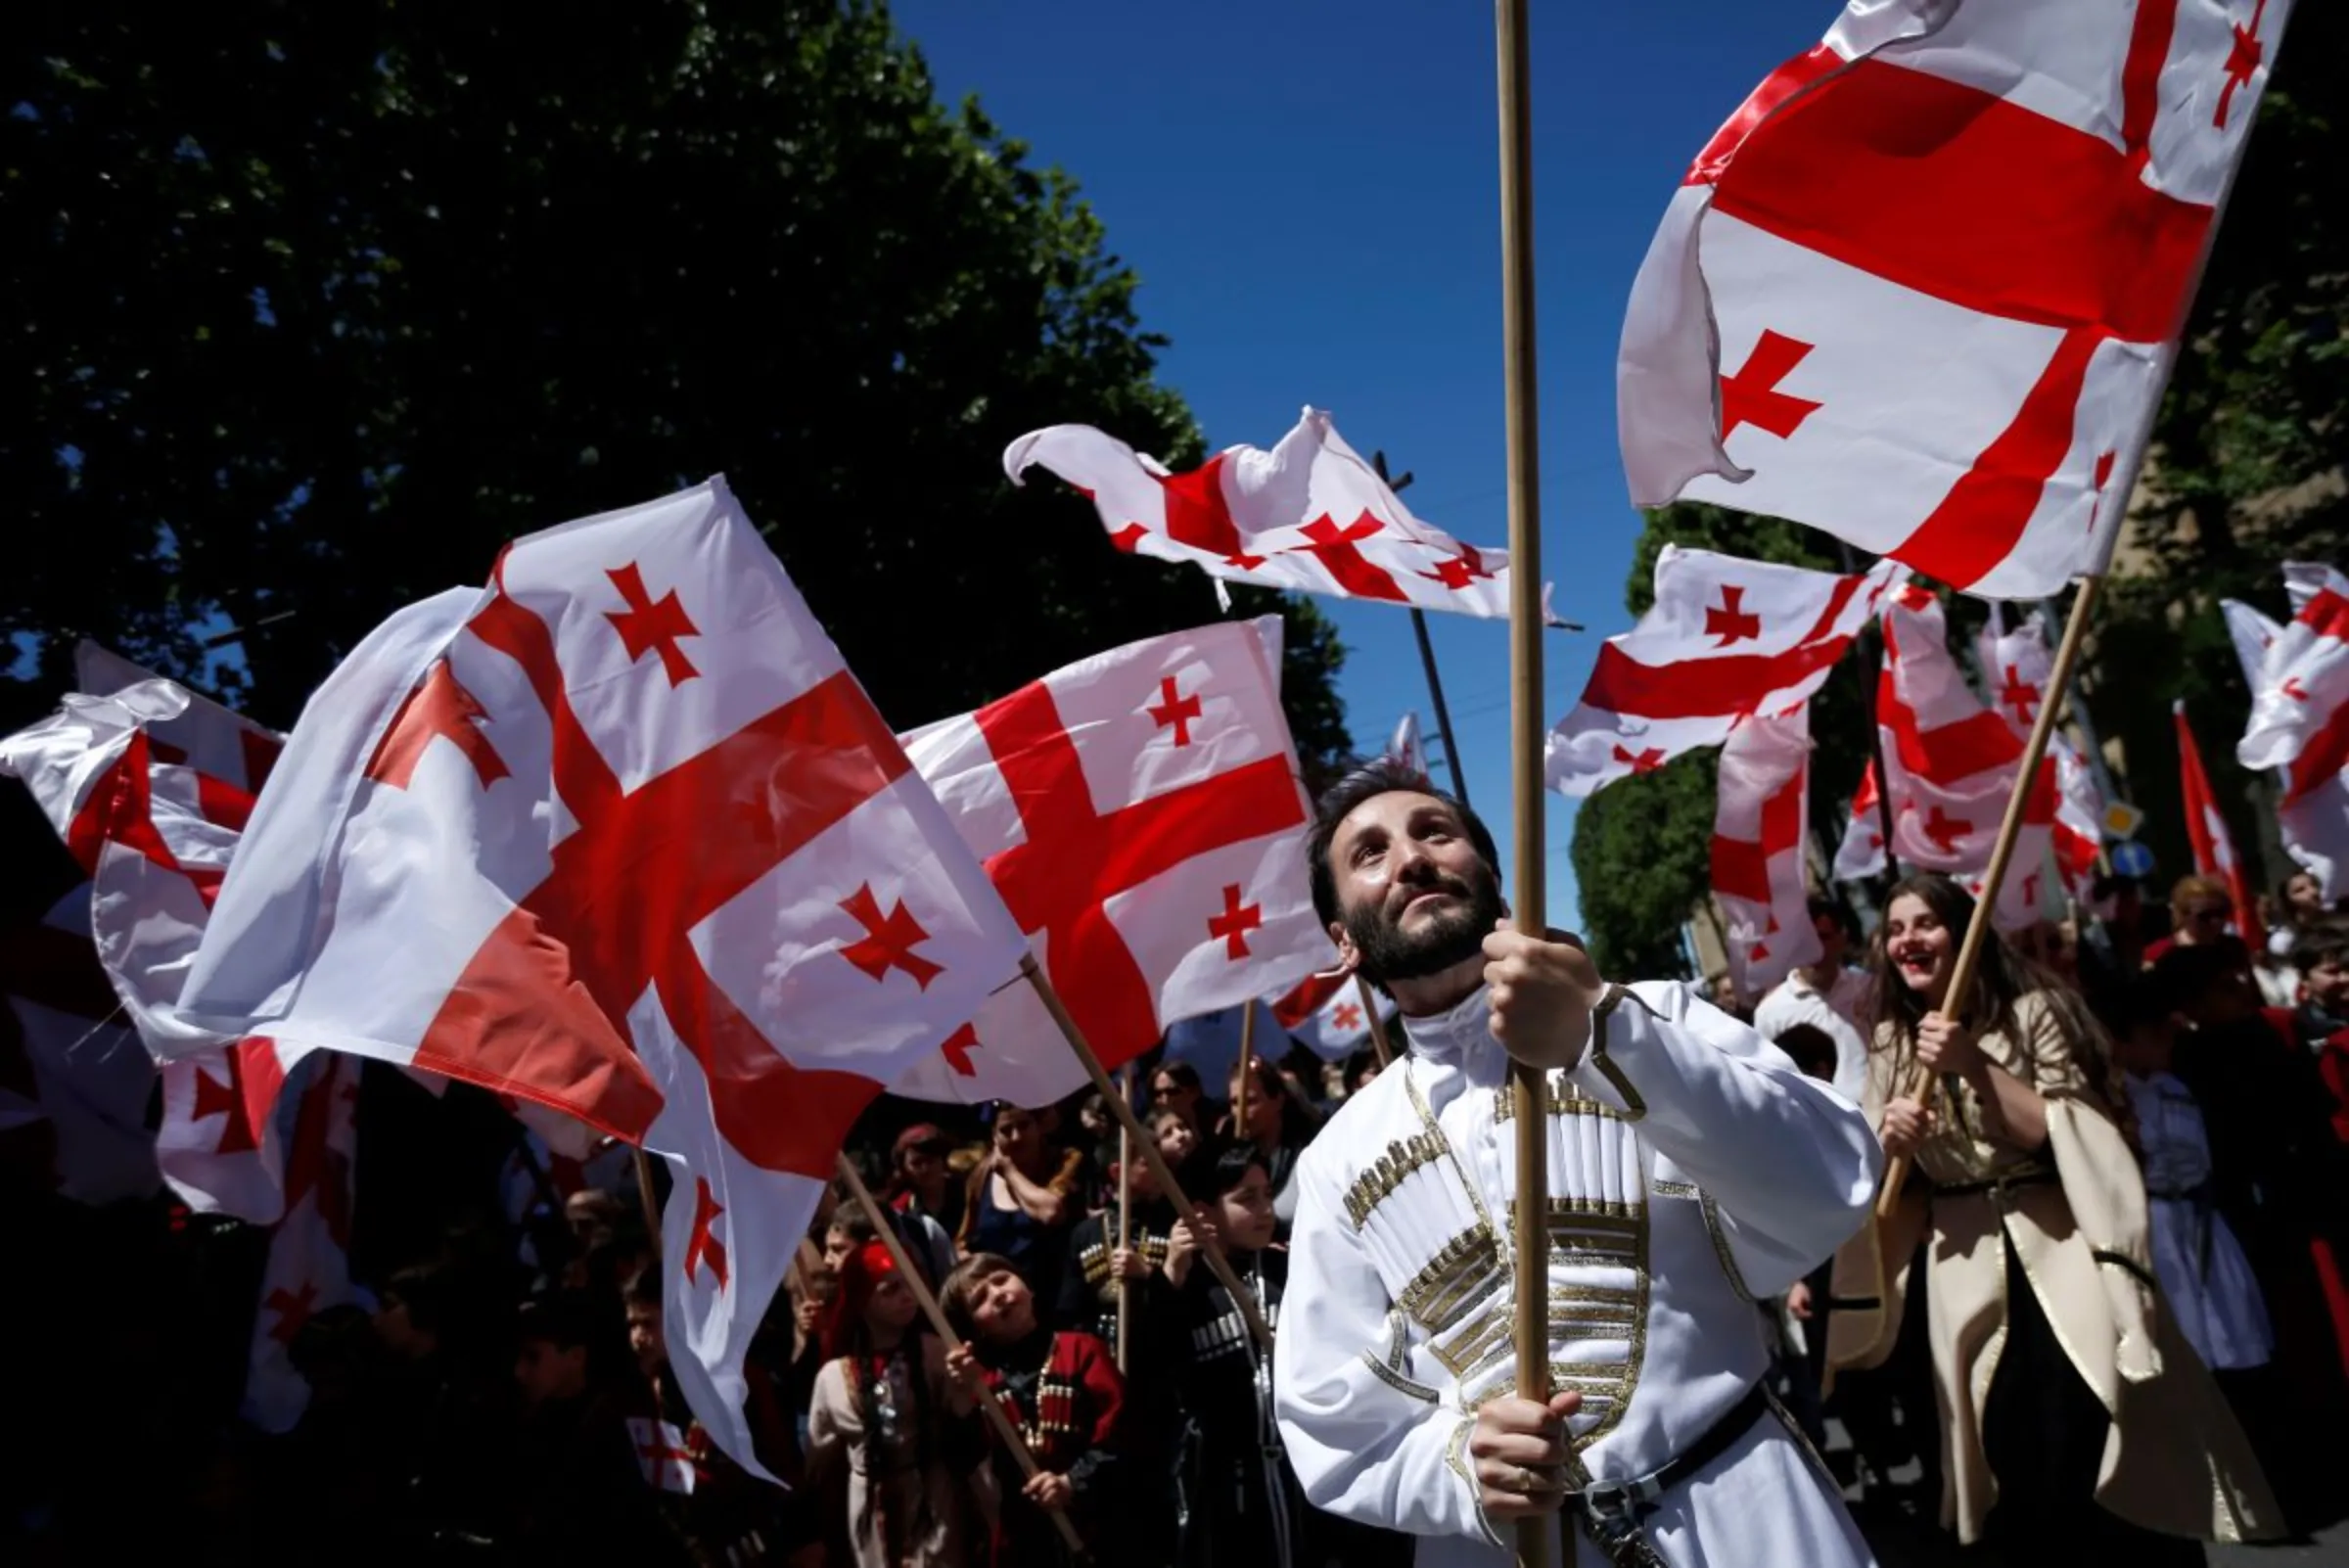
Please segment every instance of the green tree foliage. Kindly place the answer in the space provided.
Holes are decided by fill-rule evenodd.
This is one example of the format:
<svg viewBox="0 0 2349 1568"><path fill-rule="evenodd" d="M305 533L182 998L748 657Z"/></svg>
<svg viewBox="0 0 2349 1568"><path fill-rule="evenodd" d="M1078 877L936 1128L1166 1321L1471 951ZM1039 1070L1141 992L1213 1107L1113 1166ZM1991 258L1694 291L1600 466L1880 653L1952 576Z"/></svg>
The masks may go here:
<svg viewBox="0 0 2349 1568"><path fill-rule="evenodd" d="M888 715L907 726L964 709L1101 647L1216 617L1199 576L1114 555L1088 506L1056 483L1008 486L998 454L1022 431L1068 419L1099 424L1174 464L1197 459L1202 441L1180 398L1154 380L1158 340L1137 322L1135 282L1065 173L1039 168L975 106L941 107L924 65L874 0L692 0L543 10L507 3L300 6L240 0L215 7L36 7L10 27L0 180L11 400L0 455L19 551L0 588L0 629L59 683L73 633L94 635L175 673L205 673L194 625L240 624L246 661L211 675L281 723L346 647L396 606L449 584L483 581L502 540L567 519L651 498L722 469ZM1308 606L1241 589L1239 609L1287 615L1287 686L1300 749L1315 772L1345 748L1333 628Z"/></svg>

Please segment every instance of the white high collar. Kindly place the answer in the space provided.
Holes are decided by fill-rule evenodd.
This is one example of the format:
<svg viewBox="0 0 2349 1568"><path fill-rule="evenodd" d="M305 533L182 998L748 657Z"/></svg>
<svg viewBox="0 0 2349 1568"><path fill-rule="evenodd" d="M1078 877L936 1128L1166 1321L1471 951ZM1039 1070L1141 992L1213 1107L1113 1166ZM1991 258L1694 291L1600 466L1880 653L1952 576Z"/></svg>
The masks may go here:
<svg viewBox="0 0 2349 1568"><path fill-rule="evenodd" d="M1434 1065L1455 1068L1474 1079L1490 1077L1498 1082L1506 1058L1490 1031L1490 986L1481 984L1470 994L1444 1012L1420 1017L1404 1016L1402 1020L1413 1054Z"/></svg>

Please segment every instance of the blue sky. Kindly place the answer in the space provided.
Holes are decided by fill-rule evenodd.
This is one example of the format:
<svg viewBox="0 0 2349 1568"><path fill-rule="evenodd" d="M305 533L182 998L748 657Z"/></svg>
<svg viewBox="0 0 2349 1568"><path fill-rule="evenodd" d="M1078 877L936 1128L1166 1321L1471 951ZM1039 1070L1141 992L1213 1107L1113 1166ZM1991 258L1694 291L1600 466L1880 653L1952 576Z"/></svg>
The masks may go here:
<svg viewBox="0 0 2349 1568"><path fill-rule="evenodd" d="M1190 0L1181 7L1046 0L896 0L898 28L921 47L945 98L976 92L1001 127L1079 178L1118 253L1139 272L1144 324L1173 338L1162 377L1186 395L1212 445L1272 444L1308 402L1329 409L1349 442L1414 473L1413 511L1472 543L1500 545L1505 535L1495 59L1490 7L1431 0ZM1643 4L1535 6L1533 63L1543 563L1561 614L1589 630L1549 637L1543 710L1553 720L1579 695L1598 639L1628 623L1622 594L1639 521L1629 505L1614 435L1613 359L1628 287L1680 174L1711 133L1772 68L1815 43L1838 12L1834 0L1654 0ZM1471 795L1511 859L1505 626L1454 616L1430 617ZM1351 651L1341 686L1358 745L1375 750L1405 708L1435 726L1406 616L1395 609L1324 599ZM1566 925L1578 910L1568 850L1574 802L1548 797L1548 918Z"/></svg>

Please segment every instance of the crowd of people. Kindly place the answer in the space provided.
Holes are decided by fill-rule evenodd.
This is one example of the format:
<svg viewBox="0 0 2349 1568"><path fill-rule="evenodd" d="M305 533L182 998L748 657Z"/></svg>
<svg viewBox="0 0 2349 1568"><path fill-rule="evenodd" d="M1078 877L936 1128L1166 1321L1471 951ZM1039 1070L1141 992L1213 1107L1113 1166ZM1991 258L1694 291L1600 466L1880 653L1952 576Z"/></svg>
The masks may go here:
<svg viewBox="0 0 2349 1568"><path fill-rule="evenodd" d="M410 1257L374 1256L373 1304L315 1313L291 1345L311 1400L291 1436L236 1435L233 1380L194 1343L238 1344L232 1297L252 1280L250 1239L177 1212L42 1210L35 1239L66 1272L119 1288L58 1341L92 1346L93 1363L36 1370L31 1395L91 1393L125 1425L114 1453L200 1455L169 1517L121 1512L101 1481L115 1465L50 1442L0 1475L28 1562L83 1560L91 1542L163 1541L200 1562L422 1561L991 1568L1064 1560L1075 1539L1098 1561L1140 1565L1408 1563L1413 1542L1316 1511L1305 1501L1275 1419L1270 1354L1205 1257L1215 1252L1278 1324L1302 1155L1334 1109L1381 1071L1371 1052L1329 1065L1301 1050L1253 1056L1213 1088L1187 1061L1145 1058L1134 1081L1147 1134L1183 1190L1171 1194L1089 1095L1041 1111L998 1104L962 1123L884 1100L859 1157L889 1231L845 1188L828 1192L747 1367L760 1475L713 1446L668 1369L658 1246L624 1157L534 1176L508 1214L462 1206ZM2349 1391L2349 1292L2342 1279L2349 1110L2349 924L2313 900L2313 878L2287 882L2258 950L2236 936L2225 885L2189 877L2160 910L2116 878L2097 889L2105 917L1996 945L1955 1006L1948 986L1971 900L1944 877L1896 885L1865 944L1843 903L1814 900L1823 955L1740 1014L1805 1071L1863 1102L1887 1153L1912 1166L1897 1216L1756 1314L1776 1354L1774 1390L1814 1438L1835 1414L1853 1438L1844 1483L1994 1549L2130 1542L2134 1560L2161 1560L2137 1528L2225 1540L2230 1508L2267 1509L2266 1483L2299 1529L2338 1517ZM2133 1201L2144 1204L2163 1313L2081 1309L2124 1256ZM982 1407L993 1398L1025 1438L1007 1444ZM922 1293L940 1303L953 1342L924 1313Z"/></svg>

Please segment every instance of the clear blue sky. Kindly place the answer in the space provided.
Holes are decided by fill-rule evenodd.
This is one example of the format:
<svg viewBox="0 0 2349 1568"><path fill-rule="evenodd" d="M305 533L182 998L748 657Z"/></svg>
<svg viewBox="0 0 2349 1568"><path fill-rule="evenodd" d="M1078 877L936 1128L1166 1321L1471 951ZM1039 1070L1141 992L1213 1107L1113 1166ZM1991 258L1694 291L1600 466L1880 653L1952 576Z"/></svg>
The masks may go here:
<svg viewBox="0 0 2349 1568"><path fill-rule="evenodd" d="M1505 541L1496 80L1491 8L1452 0L1191 0L1175 7L1068 0L898 0L894 12L950 101L975 91L1001 127L1079 178L1116 252L1137 270L1144 324L1172 338L1162 377L1186 396L1214 447L1273 442L1308 402L1329 409L1349 442L1418 476L1406 498L1419 515L1475 544ZM1613 361L1627 290L1681 170L1767 71L1817 42L1839 10L1833 0L1666 0L1606 4L1536 5L1532 9L1543 556L1559 612L1589 630L1550 635L1543 708L1552 720L1579 695L1598 639L1627 625L1622 594L1639 521L1628 502L1614 433ZM1430 616L1471 794L1510 856L1507 638L1501 623ZM1375 750L1405 708L1435 727L1406 616L1395 609L1325 599L1350 650L1341 687L1358 746ZM1548 797L1549 920L1569 924L1578 907L1567 849L1575 803Z"/></svg>

